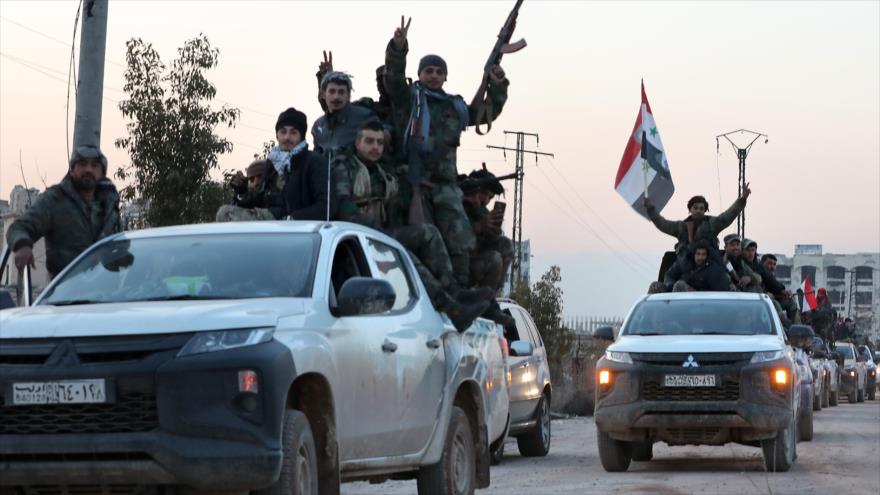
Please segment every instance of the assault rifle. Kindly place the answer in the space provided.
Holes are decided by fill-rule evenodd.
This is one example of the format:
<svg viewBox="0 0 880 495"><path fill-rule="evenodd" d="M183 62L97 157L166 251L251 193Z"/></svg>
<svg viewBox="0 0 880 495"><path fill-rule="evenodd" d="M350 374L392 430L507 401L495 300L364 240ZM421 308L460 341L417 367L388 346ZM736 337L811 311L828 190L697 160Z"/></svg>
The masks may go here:
<svg viewBox="0 0 880 495"><path fill-rule="evenodd" d="M510 40L515 29L517 16L523 0L517 0L507 19L499 32L497 40L484 67L481 83L470 105L476 114L475 129L478 135L484 135L490 131L495 116L491 100L485 99L490 79L490 72L493 67L500 64L503 55L516 52L527 46L526 42L523 38L511 44ZM484 133L480 127L484 122L487 126Z"/></svg>
<svg viewBox="0 0 880 495"><path fill-rule="evenodd" d="M478 189L496 182L513 179L517 178L517 173L512 173L510 174L496 177L474 178L464 178L458 181L458 185L463 192L474 191L472 190Z"/></svg>
<svg viewBox="0 0 880 495"><path fill-rule="evenodd" d="M407 142L408 162L407 179L411 187L411 198L408 213L408 225L416 225L425 223L421 190L423 178L423 169L422 156L423 138L421 132L421 108L420 103L422 90L420 85L414 85L416 89L413 93L413 105L414 111L409 124L410 129Z"/></svg>

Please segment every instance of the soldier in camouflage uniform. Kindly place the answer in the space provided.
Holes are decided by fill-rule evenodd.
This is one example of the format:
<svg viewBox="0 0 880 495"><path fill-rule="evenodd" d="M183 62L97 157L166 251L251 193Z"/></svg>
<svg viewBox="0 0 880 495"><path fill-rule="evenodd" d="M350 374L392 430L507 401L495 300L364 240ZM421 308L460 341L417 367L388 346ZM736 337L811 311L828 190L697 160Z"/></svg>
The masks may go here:
<svg viewBox="0 0 880 495"><path fill-rule="evenodd" d="M735 290L743 292L763 293L762 282L760 275L754 272L749 265L742 257L741 238L736 234L730 234L724 237L725 249L725 253L722 261L729 274L732 281L732 285L731 290ZM733 272L729 271L728 266L732 268Z"/></svg>
<svg viewBox="0 0 880 495"><path fill-rule="evenodd" d="M273 212L282 213L284 206L280 191L275 185L276 174L273 165L267 160L256 160L249 165L246 170L246 176L239 171L230 179L230 187L235 191L234 204L221 206L216 215L216 221L221 222L232 221L275 220L276 216Z"/></svg>
<svg viewBox="0 0 880 495"><path fill-rule="evenodd" d="M476 108L470 108L460 96L447 94L443 89L447 74L446 62L438 55L427 55L421 59L418 69L418 82L408 83L405 74L408 49L407 36L409 24L401 24L386 48L384 82L392 107L393 124L396 128L395 134L403 136L407 140L399 149L398 159L402 161L407 153L414 150L420 158L421 166L418 183L421 190L426 222L434 223L441 232L452 262L456 277L462 285L469 283L470 253L476 248L476 240L462 205L462 193L456 183L457 176L456 153L462 132L469 126L478 124ZM508 82L502 69L497 66L492 68L487 97L499 115L506 101ZM407 158L406 162L411 166L413 161Z"/></svg>
<svg viewBox="0 0 880 495"><path fill-rule="evenodd" d="M469 291L460 289L452 275L452 267L439 231L431 224L403 225L399 218L401 209L397 203L397 178L381 162L384 144L384 130L381 122L373 121L363 125L357 134L354 154L339 155L332 161L332 171L338 203L336 219L357 223L379 230L386 227L401 244L408 249L428 294L436 308L447 313L455 326L462 331L469 327L472 321L486 310L490 304L479 300L490 296L484 291Z"/></svg>

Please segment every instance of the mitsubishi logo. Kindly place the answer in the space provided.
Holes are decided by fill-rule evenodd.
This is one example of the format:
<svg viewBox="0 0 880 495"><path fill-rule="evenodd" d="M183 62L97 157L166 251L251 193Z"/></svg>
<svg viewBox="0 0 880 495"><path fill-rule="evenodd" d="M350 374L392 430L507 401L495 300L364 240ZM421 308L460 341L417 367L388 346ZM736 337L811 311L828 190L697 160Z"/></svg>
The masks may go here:
<svg viewBox="0 0 880 495"><path fill-rule="evenodd" d="M80 364L76 349L72 342L69 340L64 340L58 344L45 364L48 366L75 366Z"/></svg>
<svg viewBox="0 0 880 495"><path fill-rule="evenodd" d="M687 359L682 365L683 368L693 367L694 368L699 367L699 363L694 359L693 355L689 355Z"/></svg>

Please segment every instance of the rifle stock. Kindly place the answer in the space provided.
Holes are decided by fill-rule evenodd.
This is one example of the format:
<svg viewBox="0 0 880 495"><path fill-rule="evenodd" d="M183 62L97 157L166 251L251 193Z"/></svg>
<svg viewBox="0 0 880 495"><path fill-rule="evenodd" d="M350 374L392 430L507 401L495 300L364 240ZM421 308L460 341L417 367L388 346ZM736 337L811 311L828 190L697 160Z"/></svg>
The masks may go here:
<svg viewBox="0 0 880 495"><path fill-rule="evenodd" d="M491 129L495 114L492 102L486 99L490 77L490 72L493 67L500 64L503 55L516 52L526 47L526 41L523 39L510 43L515 28L519 10L524 0L517 0L507 19L500 30L497 40L484 67L482 79L477 91L470 105L476 115L475 128L477 134L482 135L488 133ZM480 128L483 124L487 125L485 131Z"/></svg>

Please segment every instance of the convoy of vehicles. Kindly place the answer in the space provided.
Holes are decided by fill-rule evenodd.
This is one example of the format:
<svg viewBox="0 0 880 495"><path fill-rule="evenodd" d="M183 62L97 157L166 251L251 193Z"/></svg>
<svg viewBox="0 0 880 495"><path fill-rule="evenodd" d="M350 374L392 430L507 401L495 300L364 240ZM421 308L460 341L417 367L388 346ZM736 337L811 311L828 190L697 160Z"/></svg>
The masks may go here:
<svg viewBox="0 0 880 495"><path fill-rule="evenodd" d="M843 362L842 366L843 370L841 384L841 394L846 395L848 399L849 403L864 402L867 378L867 369L864 356L861 356L854 344L847 342L836 342L836 350L840 355Z"/></svg>
<svg viewBox="0 0 880 495"><path fill-rule="evenodd" d="M837 406L839 399L840 375L841 371L835 358L839 355L830 350L824 340L820 337L814 337L812 346L810 350L811 367L815 370L814 375L814 384L818 375L818 380L822 382L821 407Z"/></svg>
<svg viewBox="0 0 880 495"><path fill-rule="evenodd" d="M874 400L876 397L877 377L878 367L873 358L870 348L865 345L861 345L857 348L865 363L866 369L866 385L865 398L869 400Z"/></svg>

